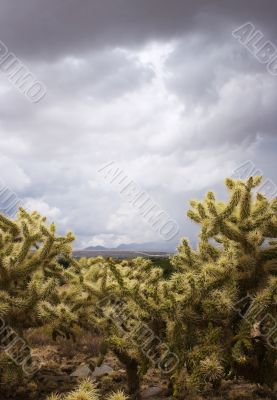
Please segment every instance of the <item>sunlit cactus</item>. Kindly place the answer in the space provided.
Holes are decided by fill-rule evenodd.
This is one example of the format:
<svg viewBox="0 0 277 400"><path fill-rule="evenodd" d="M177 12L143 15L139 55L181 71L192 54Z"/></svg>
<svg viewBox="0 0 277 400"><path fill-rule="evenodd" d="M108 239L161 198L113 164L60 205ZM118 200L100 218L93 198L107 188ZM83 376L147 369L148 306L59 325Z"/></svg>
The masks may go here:
<svg viewBox="0 0 277 400"><path fill-rule="evenodd" d="M201 225L200 239L197 249L191 248L187 240L183 240L178 253L171 259L176 272L171 277L168 290L172 297L171 309L168 318L168 338L172 348L181 357L181 365L185 365L187 384L197 389L217 386L224 376L244 376L254 382L268 384L272 386L277 377L276 372L277 301L277 216L277 199L271 201L261 194L253 191L261 182L261 177L252 177L246 181L227 179L226 184L230 194L228 202L217 201L214 193L209 192L203 202L193 200L188 215L192 220ZM183 367L172 377L178 383L178 374L183 373ZM272 343L275 336L275 347ZM175 387L176 394L179 387Z"/></svg>
<svg viewBox="0 0 277 400"><path fill-rule="evenodd" d="M80 329L102 338L101 352L98 362L100 366L108 351L112 352L125 367L130 397L137 400L141 398L141 379L150 367L160 370L163 376L168 377L173 396L183 399L188 393L218 389L223 379L243 376L252 382L273 386L277 379L276 363L277 343L277 199L269 200L257 191L261 177L251 177L246 181L227 179L226 184L229 191L229 201L218 201L214 193L210 191L203 201L192 201L188 216L201 227L198 246L194 250L185 238L178 248L178 252L171 260L172 270L164 274L162 268L154 267L151 261L140 258L134 260L118 261L101 258L75 260L71 253L72 233L63 238L56 235L54 225L48 226L43 218L37 213L28 213L21 209L15 221L0 214L0 315L6 326L10 326L23 338L26 330L47 325L51 327L54 339L57 335L63 335L69 339L73 338ZM90 381L83 381L75 391L65 395L51 395L48 400L98 400L102 398ZM11 369L11 360L3 360L3 351L0 360L0 372L2 385L16 376ZM163 358L169 351L175 361L172 369L162 362ZM121 391L108 396L105 400L123 400L127 397ZM62 258L64 267L59 263Z"/></svg>
<svg viewBox="0 0 277 400"><path fill-rule="evenodd" d="M80 383L76 390L69 393L65 395L53 394L48 397L47 400L105 400L128 400L128 397L121 391L116 392L111 394L106 397L100 396L99 391L95 387L93 383L89 380L85 380Z"/></svg>
<svg viewBox="0 0 277 400"><path fill-rule="evenodd" d="M46 323L52 323L56 315L61 313L62 306L59 304L58 287L62 282L62 276L63 270L57 261L57 257L61 254L69 255L71 251L71 243L74 238L70 232L66 237L56 236L54 224L48 226L43 218L37 212L29 213L20 208L16 220L10 219L0 213L0 287L1 347L2 351L0 355L1 363L0 375L6 380L11 368L18 370L18 379L22 374L21 368L17 368L22 362L25 353L29 351L24 335L27 329L42 326ZM17 345L8 351L4 351L15 338L18 334ZM15 376L15 372L9 375Z"/></svg>
<svg viewBox="0 0 277 400"><path fill-rule="evenodd" d="M156 314L153 309L155 303L145 294L152 292L152 296L158 295L155 291L156 285L162 277L162 270L158 268L153 268L151 261L140 258L133 260L117 262L111 259L106 260L100 257L93 259L71 260L71 266L64 272L69 283L60 293L61 301L67 305L77 317L77 325L87 331L94 332L104 339L101 348L102 357L98 360L100 364L109 350L113 352L126 369L129 392L135 400L140 398L140 378L147 370L151 363L143 350L144 343L141 343L141 337L137 338L140 330L140 324L147 323L146 330L152 323L154 328L155 315L159 315L159 305L156 306ZM70 335L74 331L67 325L59 328ZM141 331L140 335L145 334Z"/></svg>

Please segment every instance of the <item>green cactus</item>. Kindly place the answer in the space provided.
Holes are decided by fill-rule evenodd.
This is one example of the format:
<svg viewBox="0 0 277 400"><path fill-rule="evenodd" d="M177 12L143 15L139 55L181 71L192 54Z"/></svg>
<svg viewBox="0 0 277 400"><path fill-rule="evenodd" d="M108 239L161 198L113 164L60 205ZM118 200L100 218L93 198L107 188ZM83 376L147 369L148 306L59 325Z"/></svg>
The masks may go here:
<svg viewBox="0 0 277 400"><path fill-rule="evenodd" d="M56 260L60 254L70 255L73 236L70 232L66 237L56 237L54 224L49 226L45 223L45 219L35 212L29 213L20 208L16 220L11 220L0 213L0 316L1 320L0 331L1 350L0 355L0 378L6 385L9 376L13 378L11 382L22 377L22 367L26 371L28 366L23 363L28 359L30 349L23 334L29 329L42 326L46 323L53 323L55 315L62 314L62 306L59 300L58 287L62 282L63 269Z"/></svg>
<svg viewBox="0 0 277 400"><path fill-rule="evenodd" d="M227 202L218 201L214 193L209 192L203 201L192 201L188 216L201 226L198 248L194 250L186 239L182 241L177 254L171 258L172 270L165 275L162 269L154 266L151 261L140 258L121 262L102 258L74 260L71 253L72 233L63 238L55 236L55 225L47 226L44 219L36 213L29 214L21 209L15 221L0 215L0 315L2 323L0 330L1 344L6 340L6 329L11 326L22 339L26 330L46 325L52 326L53 336L62 335L70 339L79 331L74 328L92 332L103 338L99 365L108 350L112 351L125 367L128 379L129 393L133 399L140 399L140 380L150 366L160 370L169 377L174 396L182 399L189 391L194 392L218 388L223 378L243 376L253 382L272 386L277 378L276 364L277 346L277 199L270 201L254 190L261 182L261 177L251 177L246 181L227 179L226 183L230 196ZM99 398L95 389L89 382L84 382L76 391L64 397L52 395L51 400L95 400ZM8 354L0 353L0 369L1 383L5 384L14 377L11 359L4 359ZM176 362L170 370L164 359L169 353L175 357ZM110 396L107 400L120 400L126 398L121 392ZM61 258L67 264L65 269L60 263ZM13 351L22 351L14 347Z"/></svg>
<svg viewBox="0 0 277 400"><path fill-rule="evenodd" d="M98 400L103 399L103 396L100 396L98 391L90 380L83 380L85 381L81 382L76 390L68 394L64 395L53 394L48 397L47 400ZM122 391L118 391L118 392L111 394L107 397L104 398L107 400L128 400L128 398Z"/></svg>
<svg viewBox="0 0 277 400"><path fill-rule="evenodd" d="M262 181L260 177L252 177L246 181L225 180L230 193L229 202L219 202L211 191L202 202L192 201L188 215L192 220L201 225L200 241L197 250L192 249L185 239L180 246L178 254L172 258L172 264L177 271L170 279L168 290L173 296L167 326L167 335L172 349L177 353L186 371L186 385L194 389L216 387L224 376L244 376L254 382L265 383L272 386L276 380L277 330L277 276L277 228L277 200L269 201L263 195L253 193L254 188ZM178 376L183 373L184 368L180 368L173 377L175 384L175 393L181 392Z"/></svg>
<svg viewBox="0 0 277 400"><path fill-rule="evenodd" d="M116 263L113 259L105 260L100 257L93 259L71 260L71 266L63 274L68 280L68 284L60 293L61 299L77 317L77 325L85 330L93 331L103 338L102 353L99 363L101 363L107 351L111 350L125 367L128 381L129 392L135 400L140 398L140 379L151 364L151 360L146 357L142 341L147 333L158 329L157 323L159 312L159 304L154 314L153 309L154 302L148 304L146 293L155 292L157 282L162 278L162 269L153 267L151 261L140 258ZM66 332L69 337L73 327L66 325L58 327L61 332Z"/></svg>

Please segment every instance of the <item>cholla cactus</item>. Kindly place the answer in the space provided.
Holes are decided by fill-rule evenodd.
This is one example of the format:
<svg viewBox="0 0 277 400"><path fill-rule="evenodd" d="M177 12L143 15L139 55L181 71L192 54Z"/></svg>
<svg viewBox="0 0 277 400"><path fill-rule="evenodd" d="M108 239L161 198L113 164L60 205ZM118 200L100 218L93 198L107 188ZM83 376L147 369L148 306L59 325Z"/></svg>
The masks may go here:
<svg viewBox="0 0 277 400"><path fill-rule="evenodd" d="M261 177L250 178L246 182L227 179L226 184L230 192L230 199L226 202L217 201L214 194L210 191L203 202L191 201L192 208L187 215L201 226L200 240L197 250L193 250L189 245L187 240L183 240L177 255L173 257L172 263L177 272L172 275L168 287L171 298L171 305L167 326L168 339L173 350L177 352L187 372L187 384L197 389L217 385L225 374L243 375L255 382L273 384L276 379L277 319L276 307L277 295L277 243L276 239L277 235L277 200L269 201L261 194L253 194L253 189L261 183ZM173 378L179 382L178 376L183 370L178 370Z"/></svg>
<svg viewBox="0 0 277 400"><path fill-rule="evenodd" d="M60 293L61 298L78 318L78 325L83 329L96 332L103 338L102 355L99 364L108 350L112 350L126 369L130 394L136 399L140 399L140 376L146 372L150 362L143 350L143 343L137 338L139 325L153 320L153 330L160 306L156 304L156 315L151 302L151 298L147 299L146 292L155 296L156 283L162 278L162 270L158 268L153 268L151 261L140 258L116 263L111 259L105 260L101 257L94 259L80 259L79 261L71 260L71 267L65 271L65 275L68 279L69 284ZM70 335L70 327L66 325L59 329Z"/></svg>
<svg viewBox="0 0 277 400"><path fill-rule="evenodd" d="M29 215L24 209L20 209L17 220L13 221L0 214L0 261L1 265L0 274L0 316L5 320L6 324L10 325L15 329L22 333L26 329L42 325L47 318L47 315L43 313L44 306L48 303L51 305L55 303L57 282L62 278L63 269L57 261L57 255L71 253L71 243L74 238L71 233L64 237L56 237L54 223L49 228L45 223L45 219L35 212Z"/></svg>
<svg viewBox="0 0 277 400"><path fill-rule="evenodd" d="M103 399L103 397L99 395L98 391L90 380L84 380L78 387L76 390L68 394L63 396L54 394L50 396L49 396L47 400L98 400ZM119 391L119 392L111 394L107 397L104 399L109 400L128 400L128 398L123 392Z"/></svg>
<svg viewBox="0 0 277 400"><path fill-rule="evenodd" d="M119 294L115 300L114 308L118 311L111 313L111 334L107 340L116 355L125 366L128 378L129 390L134 399L140 399L140 377L146 373L149 367L156 367L157 354L153 354L160 350L157 345L158 335L160 334L160 330L164 328L161 316L162 307L159 301L159 291L158 293L159 282L163 280L163 271L159 268L154 268L151 261L140 258L130 261L125 261L121 264L117 264L111 261L109 267L116 283ZM156 343L156 347L152 346L154 340ZM152 357L148 356L152 351Z"/></svg>
<svg viewBox="0 0 277 400"><path fill-rule="evenodd" d="M11 220L0 213L0 311L1 323L0 327L1 345L2 350L9 346L9 340L13 342L15 334L20 338L19 345L13 350L18 352L17 356L22 358L24 352L28 350L24 337L24 333L27 329L37 327L53 321L53 315L62 314L62 307L59 303L58 290L58 284L62 282L62 268L57 261L57 257L61 254L70 254L73 237L70 233L65 237L56 237L55 232L55 225L47 226L44 218L35 212L30 214L20 208L16 220ZM2 377L6 379L8 372L13 364L2 352L1 357L1 365Z"/></svg>
<svg viewBox="0 0 277 400"><path fill-rule="evenodd" d="M149 345L153 338L160 343L153 352L161 353L165 344L179 361L170 373L175 395L184 398L185 389L201 390L218 387L225 376L244 376L254 382L272 384L277 380L276 364L277 334L277 277L277 200L269 201L260 193L255 194L254 190L261 182L261 177L252 177L246 181L225 180L231 196L227 202L217 201L213 193L209 192L203 201L192 201L188 216L202 227L197 249L191 248L186 238L181 242L178 254L172 258L172 273L168 280L160 268L154 268L151 262L140 258L128 261L118 262L101 258L74 260L71 256L70 242L74 239L71 234L64 238L56 237L54 225L48 227L37 213L29 214L21 210L16 222L0 215L0 317L22 335L26 329L50 323L55 334L64 334L69 338L74 335L74 325L78 326L85 330L94 331L103 337L103 357L108 349L112 350L126 368L130 393L134 399L140 399L140 378L152 364ZM99 398L93 385L86 381L74 392L64 397L52 395L51 400L95 400ZM71 264L64 270L56 260L61 253ZM107 400L121 400L125 398L121 392L110 396ZM138 333L141 327L146 329L142 336ZM146 336L150 333L151 340Z"/></svg>

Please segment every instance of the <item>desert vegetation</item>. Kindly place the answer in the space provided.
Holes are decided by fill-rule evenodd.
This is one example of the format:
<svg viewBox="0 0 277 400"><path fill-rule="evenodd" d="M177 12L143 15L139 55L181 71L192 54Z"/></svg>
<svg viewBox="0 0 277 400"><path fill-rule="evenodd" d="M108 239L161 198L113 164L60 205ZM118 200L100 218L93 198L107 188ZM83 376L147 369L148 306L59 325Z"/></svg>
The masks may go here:
<svg viewBox="0 0 277 400"><path fill-rule="evenodd" d="M29 213L20 208L17 218L13 220L0 214L0 336L1 340L0 361L0 398L64 400L94 400L99 399L118 400L146 398L145 391L154 382L162 387L156 399L172 398L177 399L226 398L245 399L266 398L275 398L274 387L277 380L276 356L277 352L277 199L270 200L257 191L262 177L251 177L247 181L227 179L226 184L229 196L227 201L219 201L213 192L208 192L203 201L192 200L188 215L200 228L199 241L196 249L192 248L187 239L183 239L176 254L170 259L170 269L142 258L120 261L100 257L75 259L72 255L73 233L68 233L65 237L58 236L54 225L48 225L45 219L36 212ZM97 373L107 360L112 368L99 379ZM48 374L59 365L64 375Z"/></svg>

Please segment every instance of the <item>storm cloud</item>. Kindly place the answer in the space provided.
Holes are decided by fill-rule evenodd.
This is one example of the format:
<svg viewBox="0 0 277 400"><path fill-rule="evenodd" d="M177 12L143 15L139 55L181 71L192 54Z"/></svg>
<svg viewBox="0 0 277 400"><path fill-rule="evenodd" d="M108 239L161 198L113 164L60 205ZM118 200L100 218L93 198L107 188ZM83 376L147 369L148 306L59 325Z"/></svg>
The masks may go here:
<svg viewBox="0 0 277 400"><path fill-rule="evenodd" d="M72 228L77 238L76 247L98 244L113 246L121 243L156 241L163 247L174 247L182 235L190 236L194 240L196 229L185 217L188 199L203 196L208 189L214 188L223 196L222 180L242 163L250 159L265 176L277 182L275 162L277 143L276 126L277 76L270 74L265 63L259 62L248 49L232 36L233 31L248 21L262 33L264 42L269 41L277 47L277 4L275 0L234 1L138 0L34 0L14 1L2 0L0 6L0 39L32 72L47 87L47 95L37 104L32 104L0 72L0 155L1 177L31 209L37 209L57 223L61 233ZM180 223L180 233L170 244L162 242L161 238L98 172L101 166L115 160L115 162L174 219Z"/></svg>

